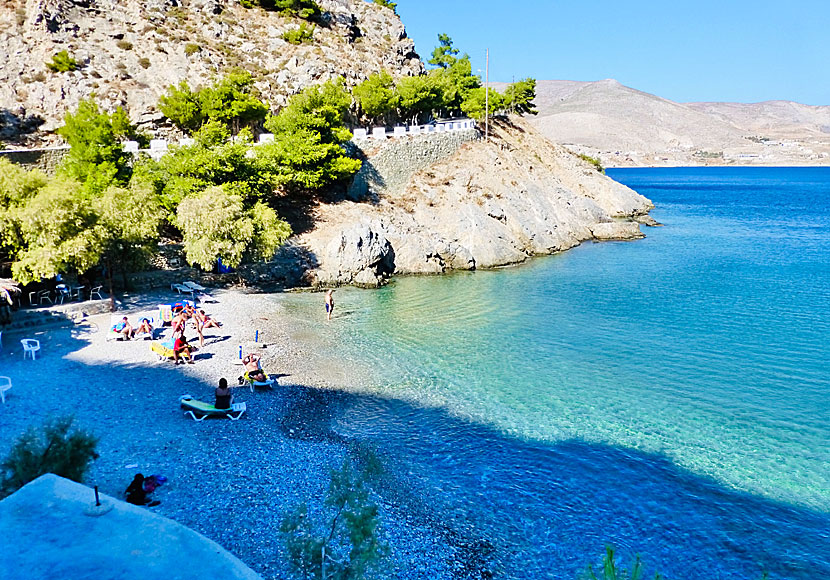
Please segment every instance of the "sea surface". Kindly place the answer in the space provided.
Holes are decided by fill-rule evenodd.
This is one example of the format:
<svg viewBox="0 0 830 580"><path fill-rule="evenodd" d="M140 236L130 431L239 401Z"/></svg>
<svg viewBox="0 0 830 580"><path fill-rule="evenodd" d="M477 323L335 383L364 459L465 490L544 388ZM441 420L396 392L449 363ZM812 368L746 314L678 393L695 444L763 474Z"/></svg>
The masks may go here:
<svg viewBox="0 0 830 580"><path fill-rule="evenodd" d="M611 544L626 565L639 553L651 575L657 570L670 579L759 579L765 569L773 580L830 579L830 168L611 169L608 175L649 197L657 207L651 214L666 227L643 228L646 239L632 242L586 244L559 255L534 259L518 267L434 277L400 278L381 290L338 289L334 321L324 324L321 295L291 296L284 304L297 321L310 320L306 338L316 340L310 364L333 364L350 395L335 423L340 433L370 442L379 450L395 483L395 492L448 526L450 539L468 547L467 569L489 568L498 579L575 578Z"/></svg>

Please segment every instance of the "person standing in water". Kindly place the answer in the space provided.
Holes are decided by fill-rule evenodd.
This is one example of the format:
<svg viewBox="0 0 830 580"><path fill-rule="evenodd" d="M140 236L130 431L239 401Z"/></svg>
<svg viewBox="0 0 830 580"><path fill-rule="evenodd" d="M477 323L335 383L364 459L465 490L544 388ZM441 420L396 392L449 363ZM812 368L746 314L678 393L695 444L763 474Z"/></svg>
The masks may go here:
<svg viewBox="0 0 830 580"><path fill-rule="evenodd" d="M333 293L334 289L330 289L326 292L325 299L325 305L327 316L327 320L331 320L332 315L334 307Z"/></svg>

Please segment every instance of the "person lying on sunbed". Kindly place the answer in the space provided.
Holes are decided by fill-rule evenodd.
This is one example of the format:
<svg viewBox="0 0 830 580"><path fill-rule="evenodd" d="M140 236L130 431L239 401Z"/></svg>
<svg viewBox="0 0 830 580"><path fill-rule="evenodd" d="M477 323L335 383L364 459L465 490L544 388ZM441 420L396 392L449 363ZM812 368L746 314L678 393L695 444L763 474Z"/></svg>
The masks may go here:
<svg viewBox="0 0 830 580"><path fill-rule="evenodd" d="M253 353L245 356L242 360L245 370L249 380L257 382L268 382L269 378L262 368L260 362L262 357L258 354Z"/></svg>
<svg viewBox="0 0 830 580"><path fill-rule="evenodd" d="M180 362L179 357L186 358L186 362L190 364L194 364L192 353L193 347L187 343L187 341L184 335L184 331L181 331L175 335L173 350L173 354L174 364L178 365Z"/></svg>
<svg viewBox="0 0 830 580"><path fill-rule="evenodd" d="M153 336L153 327L148 318L144 317L140 320L139 326L134 332L133 336L135 339L138 335L143 334L148 335L152 340Z"/></svg>
<svg viewBox="0 0 830 580"><path fill-rule="evenodd" d="M125 340L129 340L133 337L134 329L130 324L126 315L121 321L112 326L112 331L121 335Z"/></svg>

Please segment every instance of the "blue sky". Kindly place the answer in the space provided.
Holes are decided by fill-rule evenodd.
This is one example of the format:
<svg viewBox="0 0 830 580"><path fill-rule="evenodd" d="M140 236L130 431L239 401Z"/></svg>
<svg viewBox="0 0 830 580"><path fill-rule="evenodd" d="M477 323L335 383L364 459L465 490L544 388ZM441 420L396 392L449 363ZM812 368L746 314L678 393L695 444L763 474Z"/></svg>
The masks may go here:
<svg viewBox="0 0 830 580"><path fill-rule="evenodd" d="M748 102L781 99L816 105L830 105L830 0L699 0L688 2L637 0L554 1L526 0L511 2L488 0L398 0L398 10L421 56L427 60L441 31L450 34L458 48L472 55L474 69L484 68L484 50L489 47L491 80L510 81L512 76L545 79L590 80L613 78L628 86L680 102L699 101L725 101Z"/></svg>

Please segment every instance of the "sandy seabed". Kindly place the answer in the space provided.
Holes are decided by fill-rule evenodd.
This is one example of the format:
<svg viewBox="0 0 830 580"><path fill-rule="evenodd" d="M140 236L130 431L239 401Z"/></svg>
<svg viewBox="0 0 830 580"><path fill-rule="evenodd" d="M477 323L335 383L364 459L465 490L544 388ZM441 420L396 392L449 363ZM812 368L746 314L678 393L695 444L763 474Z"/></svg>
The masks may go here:
<svg viewBox="0 0 830 580"><path fill-rule="evenodd" d="M99 454L85 482L119 498L135 473L166 475L168 482L153 496L162 503L151 509L198 531L228 549L265 578L291 578L279 526L285 514L306 501L312 514L320 511L332 470L360 445L337 434L329 427L338 405L337 382L344 379L334 360L328 365L312 360L308 345L297 339L279 296L225 290L213 292L215 299L201 306L224 326L206 331L205 346L196 353L195 364L175 366L150 352L150 340L106 341L111 315L97 315L71 328L3 335L4 348L0 354L0 374L10 376L14 385L0 409L0 458L5 456L13 442L29 425L40 425L49 417L73 414L77 424L99 436ZM459 559L440 524L416 514L398 494L385 494L381 488L375 498L379 505L384 539L391 550L378 575L385 578L457 578ZM193 421L182 414L177 397L186 393L211 403L218 378L225 377L234 385L243 368L235 363L240 347L261 352L266 372L279 374L279 386L271 391L234 388L235 400L247 402L247 414L239 421L219 420ZM134 323L139 313L153 313L157 304L172 301L169 291L128 299L124 312ZM20 338L39 338L42 347L37 360L23 360ZM261 329L265 343L253 344L253 328ZM188 329L190 344L199 344L194 330ZM169 326L160 335L164 340L171 336ZM325 323L321 296L321 325Z"/></svg>

